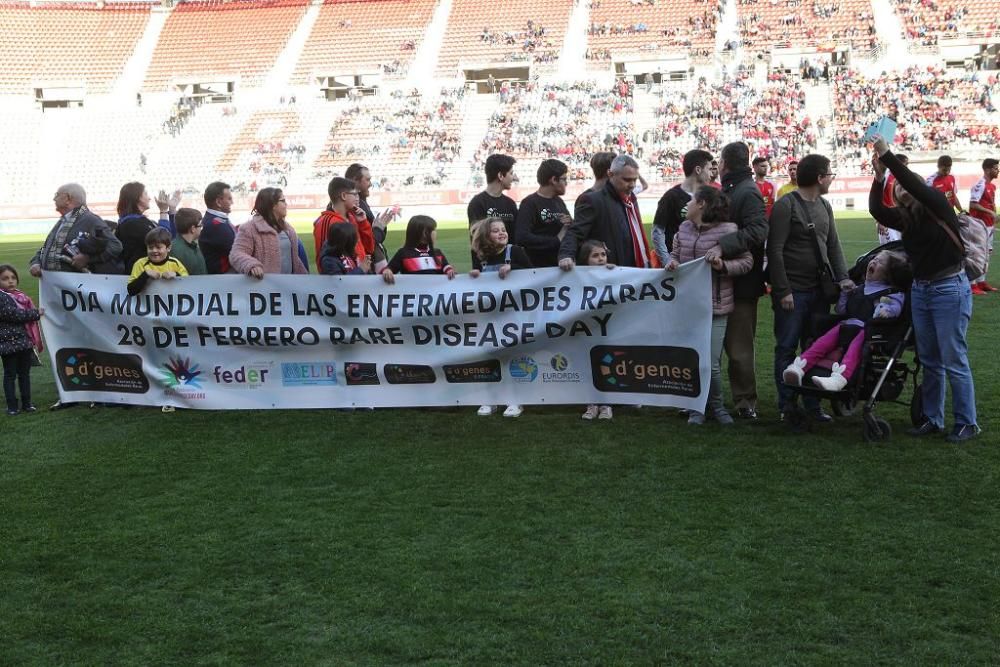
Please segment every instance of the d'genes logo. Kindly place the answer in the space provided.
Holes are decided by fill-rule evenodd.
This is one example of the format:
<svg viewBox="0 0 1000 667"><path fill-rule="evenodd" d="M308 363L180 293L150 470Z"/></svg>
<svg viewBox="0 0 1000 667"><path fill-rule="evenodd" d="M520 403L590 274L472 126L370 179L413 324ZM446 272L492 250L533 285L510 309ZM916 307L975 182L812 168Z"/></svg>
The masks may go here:
<svg viewBox="0 0 1000 667"><path fill-rule="evenodd" d="M698 354L694 349L668 346L596 346L591 349L592 382L597 390L608 392L622 392L678 395L688 397L699 396L701 386Z"/></svg>
<svg viewBox="0 0 1000 667"><path fill-rule="evenodd" d="M56 370L57 376L64 391L93 391L142 394L149 391L149 381L143 370L141 357L137 355L110 353L92 349L70 348L58 349L56 356Z"/></svg>
<svg viewBox="0 0 1000 667"><path fill-rule="evenodd" d="M532 382L538 377L538 365L532 357L528 356L523 356L511 360L509 364L509 372L511 377L514 381L525 383Z"/></svg>
<svg viewBox="0 0 1000 667"><path fill-rule="evenodd" d="M451 383L496 383L502 380L501 366L499 360L491 359L482 361L443 366L446 382Z"/></svg>

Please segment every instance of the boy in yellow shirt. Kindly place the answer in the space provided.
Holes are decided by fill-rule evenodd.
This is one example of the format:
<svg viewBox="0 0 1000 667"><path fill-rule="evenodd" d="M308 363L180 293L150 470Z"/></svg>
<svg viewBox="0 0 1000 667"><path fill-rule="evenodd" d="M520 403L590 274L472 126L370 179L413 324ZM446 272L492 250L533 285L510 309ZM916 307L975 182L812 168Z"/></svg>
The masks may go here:
<svg viewBox="0 0 1000 667"><path fill-rule="evenodd" d="M145 238L145 243L147 250L147 257L138 259L133 266L127 288L129 295L135 295L141 292L147 285L150 280L165 279L169 280L181 276L187 276L188 272L183 264L175 258L170 256L172 239L169 231L161 227L156 227L148 232Z"/></svg>

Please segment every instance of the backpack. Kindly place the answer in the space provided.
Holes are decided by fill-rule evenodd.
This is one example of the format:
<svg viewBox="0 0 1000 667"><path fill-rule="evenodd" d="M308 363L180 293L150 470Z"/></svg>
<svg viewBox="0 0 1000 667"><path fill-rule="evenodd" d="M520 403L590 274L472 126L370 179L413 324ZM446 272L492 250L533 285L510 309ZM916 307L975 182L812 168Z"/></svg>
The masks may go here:
<svg viewBox="0 0 1000 667"><path fill-rule="evenodd" d="M968 279L972 281L984 275L988 267L989 260L988 231L985 224L981 220L967 214L957 214L959 236L955 235L954 231L949 225L938 219L938 223L963 253L963 265Z"/></svg>

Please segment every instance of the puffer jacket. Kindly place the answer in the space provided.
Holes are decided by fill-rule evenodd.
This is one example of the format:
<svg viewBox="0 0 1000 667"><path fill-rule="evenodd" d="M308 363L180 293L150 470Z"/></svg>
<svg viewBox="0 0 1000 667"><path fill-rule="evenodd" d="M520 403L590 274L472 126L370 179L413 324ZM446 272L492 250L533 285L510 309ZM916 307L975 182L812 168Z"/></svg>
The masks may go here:
<svg viewBox="0 0 1000 667"><path fill-rule="evenodd" d="M704 257L709 250L719 246L721 238L738 230L737 224L731 222L705 223L699 227L689 220L685 220L681 225L673 241L671 257L679 263L683 263ZM745 251L735 257L723 260L723 269L721 273L713 270L713 315L723 315L733 312L735 305L735 297L732 277L747 274L753 266L754 259L750 251Z"/></svg>
<svg viewBox="0 0 1000 667"><path fill-rule="evenodd" d="M262 267L264 274L280 273L282 260L277 232L259 215L255 214L250 220L239 227L229 257L231 266L239 273L248 274L254 267ZM298 238L291 226L286 223L283 227L289 238L290 246L292 273L305 275L308 271L298 255Z"/></svg>
<svg viewBox="0 0 1000 667"><path fill-rule="evenodd" d="M32 349L33 343L25 326L26 323L40 320L38 309L23 309L19 308L14 298L0 290L0 355L7 355Z"/></svg>

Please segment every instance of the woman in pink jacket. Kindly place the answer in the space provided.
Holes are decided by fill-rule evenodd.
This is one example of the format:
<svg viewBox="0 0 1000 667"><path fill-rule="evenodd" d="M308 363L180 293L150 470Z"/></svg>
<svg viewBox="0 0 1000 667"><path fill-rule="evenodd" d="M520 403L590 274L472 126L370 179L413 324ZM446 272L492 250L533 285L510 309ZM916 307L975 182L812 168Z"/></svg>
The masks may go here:
<svg viewBox="0 0 1000 667"><path fill-rule="evenodd" d="M719 238L737 231L737 224L726 221L729 215L729 201L725 194L711 186L701 186L696 191L687 209L687 219L681 225L674 239L668 271L673 271L682 263L701 258L710 263L713 269L712 277L713 313L711 344L711 380L706 404L720 424L728 425L733 423L733 419L725 408L722 391L721 366L721 354L726 331L728 316L734 309L734 298L732 276L747 274L753 266L753 258L750 252L745 252L732 259L722 259ZM701 425L705 420L705 413L691 412L688 424Z"/></svg>
<svg viewBox="0 0 1000 667"><path fill-rule="evenodd" d="M251 219L238 228L229 258L231 265L236 271L258 279L269 273L302 274L309 273L298 254L298 241L296 233L286 221L287 205L281 189L268 187L258 191Z"/></svg>

